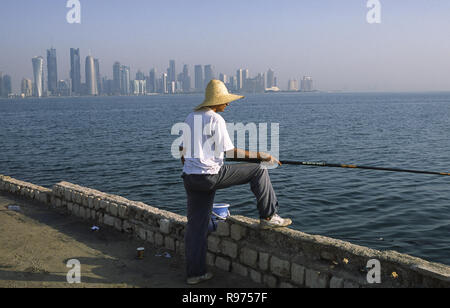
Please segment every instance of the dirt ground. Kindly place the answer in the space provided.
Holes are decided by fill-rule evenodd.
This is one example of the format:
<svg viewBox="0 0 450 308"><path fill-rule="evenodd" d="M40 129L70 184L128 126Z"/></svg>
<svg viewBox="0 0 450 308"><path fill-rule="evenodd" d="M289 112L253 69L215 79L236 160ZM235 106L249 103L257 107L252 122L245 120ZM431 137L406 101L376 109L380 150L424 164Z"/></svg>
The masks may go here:
<svg viewBox="0 0 450 308"><path fill-rule="evenodd" d="M71 288L75 287L90 288L189 288L185 281L184 261L176 256L164 257L165 249L157 249L150 244L136 239L131 236L103 226L96 232L91 231L91 223L48 208L4 195L0 195L0 288ZM197 285L194 288L263 288L263 286L243 277L216 269L212 269L215 277L206 283ZM71 284L67 283L67 274L72 268L66 267L69 259L77 259L81 266L81 284ZM145 247L145 257L141 261L135 257L137 247ZM20 212L7 209L9 205L20 205Z"/></svg>

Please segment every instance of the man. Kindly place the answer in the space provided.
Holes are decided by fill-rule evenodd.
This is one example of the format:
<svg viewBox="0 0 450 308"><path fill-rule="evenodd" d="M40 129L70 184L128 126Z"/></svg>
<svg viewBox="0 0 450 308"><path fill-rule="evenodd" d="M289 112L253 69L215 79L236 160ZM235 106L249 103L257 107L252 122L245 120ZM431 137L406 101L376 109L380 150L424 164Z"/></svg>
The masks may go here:
<svg viewBox="0 0 450 308"><path fill-rule="evenodd" d="M211 80L206 89L204 102L200 105L187 117L185 122L191 129L190 140L185 140L182 147L183 177L185 189L187 194L187 215L188 221L185 236L185 244L187 268L187 284L196 284L212 278L212 274L206 271L206 262L208 227L211 215L216 190L238 185L250 183L250 187L256 198L260 221L260 227L264 229L272 228L285 227L293 222L289 219L283 219L277 214L278 202L269 177L268 170L259 164L249 163L224 165L224 153L229 157L248 159L252 157L270 164L281 164L277 159L266 153L260 152L255 153L235 148L228 134L225 121L218 113L224 111L230 102L243 98L243 96L229 94L225 85L220 80Z"/></svg>

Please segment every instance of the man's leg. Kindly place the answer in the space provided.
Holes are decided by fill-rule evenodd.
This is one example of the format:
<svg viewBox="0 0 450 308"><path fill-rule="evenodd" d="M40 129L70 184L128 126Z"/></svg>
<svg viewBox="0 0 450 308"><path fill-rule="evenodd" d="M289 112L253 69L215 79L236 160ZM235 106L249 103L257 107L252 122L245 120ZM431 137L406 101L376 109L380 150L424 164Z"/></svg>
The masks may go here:
<svg viewBox="0 0 450 308"><path fill-rule="evenodd" d="M223 189L228 187L250 183L250 187L256 198L260 218L266 218L271 216L277 212L278 208L278 202L270 180L269 174L267 169L262 167L260 164L246 163L242 164L231 164L222 166L219 172L217 182L213 189Z"/></svg>
<svg viewBox="0 0 450 308"><path fill-rule="evenodd" d="M211 218L211 214L214 200L215 192L214 190L208 191L193 191L186 188L187 196L187 219L188 219L185 236L185 246L187 278L195 277L204 275L207 271L206 264L207 245L208 225Z"/></svg>

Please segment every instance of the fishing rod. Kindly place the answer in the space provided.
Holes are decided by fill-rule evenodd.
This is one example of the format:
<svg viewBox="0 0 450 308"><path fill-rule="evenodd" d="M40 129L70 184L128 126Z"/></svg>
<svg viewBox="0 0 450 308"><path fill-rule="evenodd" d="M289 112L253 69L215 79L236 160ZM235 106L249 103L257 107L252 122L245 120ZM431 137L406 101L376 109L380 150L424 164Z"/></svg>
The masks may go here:
<svg viewBox="0 0 450 308"><path fill-rule="evenodd" d="M402 172L424 174L439 175L446 176L450 176L450 172L444 172L426 171L405 169L393 168L378 167L370 166L366 166L350 164L346 164L332 163L322 162L300 161L293 161L288 160L279 162L283 165L299 165L321 167L346 168L357 169L379 170L383 171ZM234 158L228 159L227 157L227 161L240 162L248 162L261 163L261 160L257 159L252 159Z"/></svg>

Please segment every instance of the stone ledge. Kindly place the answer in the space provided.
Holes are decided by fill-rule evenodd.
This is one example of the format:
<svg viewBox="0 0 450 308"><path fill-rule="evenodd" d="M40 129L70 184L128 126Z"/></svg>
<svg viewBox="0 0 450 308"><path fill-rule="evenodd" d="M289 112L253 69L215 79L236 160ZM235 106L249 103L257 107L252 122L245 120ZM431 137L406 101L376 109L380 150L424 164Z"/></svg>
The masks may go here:
<svg viewBox="0 0 450 308"><path fill-rule="evenodd" d="M249 277L254 281L260 281L271 287L353 287L430 287L450 287L450 266L431 262L394 251L380 251L319 235L313 235L287 228L271 230L260 230L258 220L237 215L230 217L220 225L218 232L211 234L208 238L208 264ZM73 215L87 219L92 219L123 232L131 233L140 239L183 255L184 251L184 234L187 223L186 217L139 202L66 182L55 184L52 190L4 176L0 174L0 189L23 197L35 200L41 197L54 207L61 207ZM377 259L381 264L383 285L369 285L366 281L365 267L369 259Z"/></svg>
<svg viewBox="0 0 450 308"><path fill-rule="evenodd" d="M49 204L51 199L52 190L41 186L36 185L26 182L15 179L8 176L0 175L0 191L1 191L23 197L45 204Z"/></svg>
<svg viewBox="0 0 450 308"><path fill-rule="evenodd" d="M157 220L166 219L175 224L187 225L187 218L183 216L145 204L144 202L132 201L120 196L104 193L97 190L84 187L64 181L54 185L53 190L59 196L66 198L64 193L60 192L61 188L64 190L70 190L74 193L81 193L82 195L78 197L82 200L82 196L86 195L89 198L98 199L120 206L125 206L132 212L145 212L151 215ZM82 201L79 202L75 202L81 205ZM122 216L125 216L122 211Z"/></svg>
<svg viewBox="0 0 450 308"><path fill-rule="evenodd" d="M419 258L393 251L381 251L353 244L348 242L319 235L312 235L288 228L283 228L271 230L260 230L258 220L242 216L236 215L228 218L229 222L237 224L259 233L258 239L263 241L259 246L277 246L281 242L295 244L299 246L310 245L315 250L322 252L326 251L329 253L318 253L319 258L329 259L327 261L337 261L341 263L343 259L337 257L340 256L345 256L349 263L348 267L354 266L359 268L363 265L370 259L378 259L382 265L387 265L391 267L398 267L407 270L411 270L419 274L429 276L443 282L450 282L450 266L438 263L430 262ZM332 260L333 252L336 257ZM277 237L278 241L272 239ZM245 240L251 241L249 238Z"/></svg>
<svg viewBox="0 0 450 308"><path fill-rule="evenodd" d="M5 183L14 184L18 186L31 189L40 191L41 192L51 193L52 191L53 190L44 187L33 184L15 179L8 176L1 175L0 177L0 181Z"/></svg>

